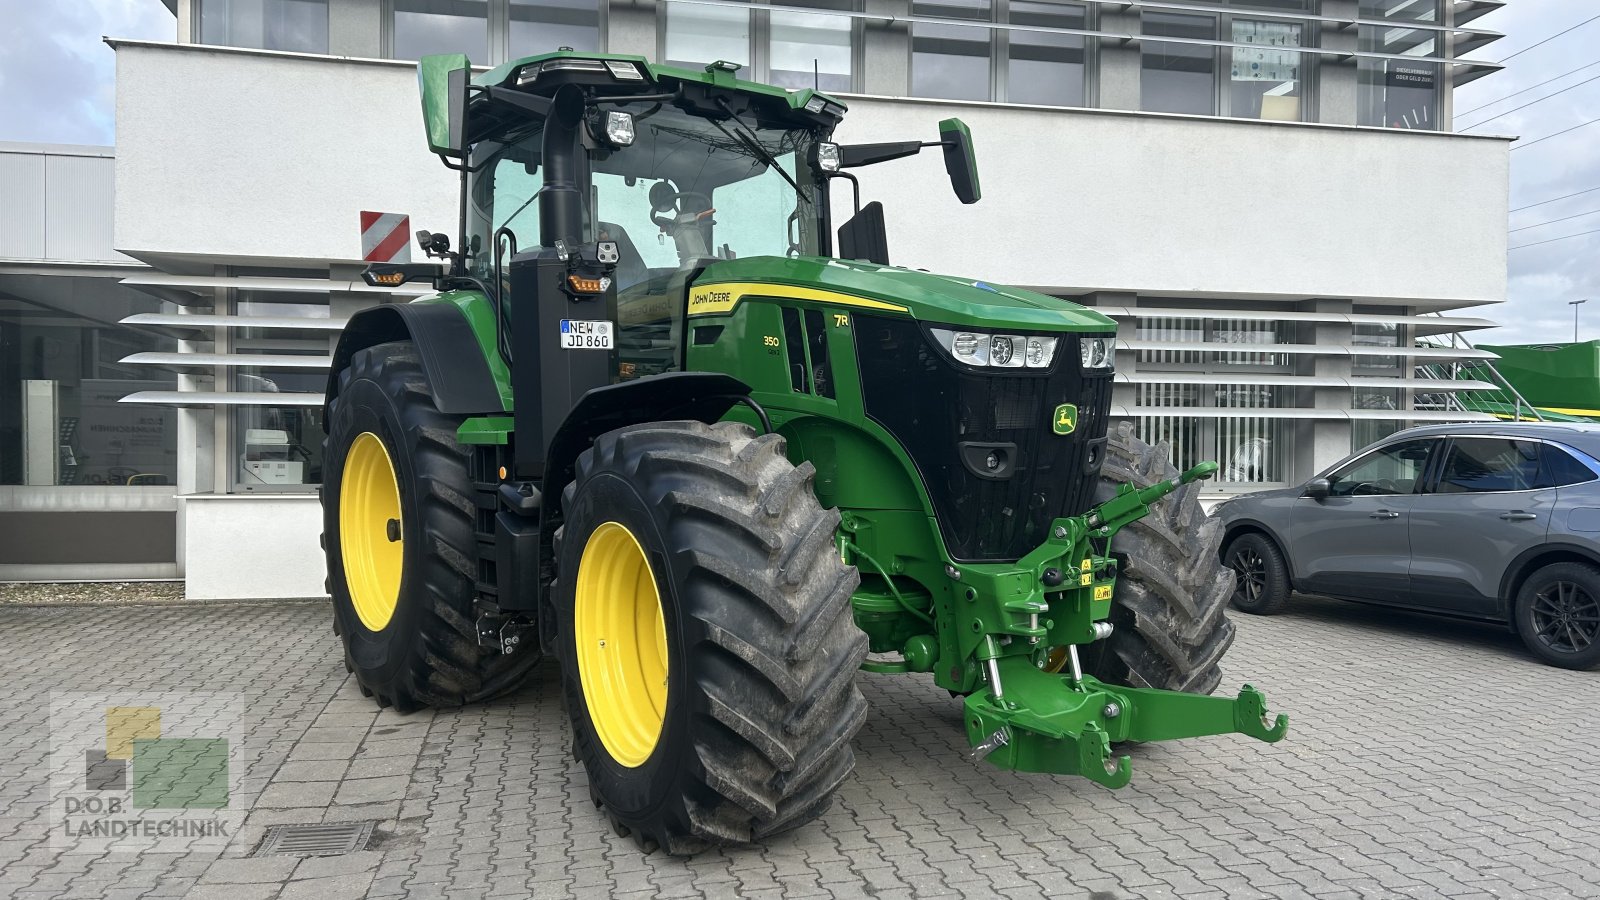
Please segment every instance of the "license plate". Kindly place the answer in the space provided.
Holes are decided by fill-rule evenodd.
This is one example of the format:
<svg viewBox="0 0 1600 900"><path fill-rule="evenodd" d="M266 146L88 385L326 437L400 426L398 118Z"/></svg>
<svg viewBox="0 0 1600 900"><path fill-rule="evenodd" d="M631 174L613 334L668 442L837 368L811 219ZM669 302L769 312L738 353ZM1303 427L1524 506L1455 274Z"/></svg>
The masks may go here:
<svg viewBox="0 0 1600 900"><path fill-rule="evenodd" d="M570 350L581 349L608 350L613 348L614 323L606 321L566 320L562 319L560 325L560 345L562 349Z"/></svg>

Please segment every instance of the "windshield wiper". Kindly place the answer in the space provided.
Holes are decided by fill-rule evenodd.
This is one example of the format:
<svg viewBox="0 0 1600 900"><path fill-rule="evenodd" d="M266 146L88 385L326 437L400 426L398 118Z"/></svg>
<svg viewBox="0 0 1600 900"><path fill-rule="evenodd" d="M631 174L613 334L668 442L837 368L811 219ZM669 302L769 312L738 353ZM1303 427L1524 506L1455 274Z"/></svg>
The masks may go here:
<svg viewBox="0 0 1600 900"><path fill-rule="evenodd" d="M731 134L719 123L712 119L712 123L732 139L737 141L766 165L777 170L784 180L788 182L802 201L808 200L796 180L787 173L772 154L760 142L752 130L729 106L723 98L717 97L716 102L735 124L735 131Z"/></svg>

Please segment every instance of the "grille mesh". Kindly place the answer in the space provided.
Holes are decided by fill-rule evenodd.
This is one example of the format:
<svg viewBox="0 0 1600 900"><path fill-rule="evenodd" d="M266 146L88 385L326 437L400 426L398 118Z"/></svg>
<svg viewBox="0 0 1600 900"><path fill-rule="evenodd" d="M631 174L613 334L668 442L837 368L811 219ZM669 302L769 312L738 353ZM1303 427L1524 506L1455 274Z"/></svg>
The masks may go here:
<svg viewBox="0 0 1600 900"><path fill-rule="evenodd" d="M941 531L950 552L960 560L1016 560L1043 543L1051 520L1083 511L1091 501L1102 457L1111 383L1110 373L1085 378L1079 369L1076 337L1062 334L1055 367L1047 372L1006 370L991 374L962 369L946 359L914 321L857 314L855 321L866 413L896 437L914 461L938 513ZM979 477L960 459L962 443L1014 446L1011 477L998 480ZM1074 432L1057 436L1050 425L1057 405L1075 403L1080 413Z"/></svg>

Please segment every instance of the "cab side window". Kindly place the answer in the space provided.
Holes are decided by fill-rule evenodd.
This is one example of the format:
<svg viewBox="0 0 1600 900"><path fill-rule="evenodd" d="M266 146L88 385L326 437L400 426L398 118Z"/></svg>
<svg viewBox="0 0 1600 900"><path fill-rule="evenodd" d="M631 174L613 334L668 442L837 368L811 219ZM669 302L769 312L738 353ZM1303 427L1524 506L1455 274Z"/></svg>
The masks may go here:
<svg viewBox="0 0 1600 900"><path fill-rule="evenodd" d="M1561 487L1593 481L1600 477L1590 466L1562 448L1551 444L1543 444L1540 450L1540 471L1538 487Z"/></svg>
<svg viewBox="0 0 1600 900"><path fill-rule="evenodd" d="M1435 493L1475 493L1519 491L1533 489L1539 485L1539 443L1495 437L1455 438L1445 460Z"/></svg>
<svg viewBox="0 0 1600 900"><path fill-rule="evenodd" d="M1410 494L1415 492L1435 443L1433 438L1401 442L1375 451L1350 463L1328 476L1331 497Z"/></svg>

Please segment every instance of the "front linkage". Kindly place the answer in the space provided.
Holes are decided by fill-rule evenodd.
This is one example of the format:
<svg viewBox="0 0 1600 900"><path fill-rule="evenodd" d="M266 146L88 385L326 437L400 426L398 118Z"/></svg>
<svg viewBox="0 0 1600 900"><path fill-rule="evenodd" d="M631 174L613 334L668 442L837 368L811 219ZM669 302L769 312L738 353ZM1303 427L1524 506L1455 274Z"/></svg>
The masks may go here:
<svg viewBox="0 0 1600 900"><path fill-rule="evenodd" d="M1269 725L1264 694L1247 684L1235 698L1108 685L1082 673L1076 647L1111 635L1110 613L1118 564L1108 550L1114 534L1149 513L1151 505L1181 486L1213 474L1217 463L1206 461L1173 479L1139 490L1124 483L1115 497L1079 516L1054 520L1048 541L1013 565L952 565L948 571L960 584L956 627L960 649L983 668L986 684L965 699L966 727L975 758L984 758L1003 769L1082 775L1114 789L1128 783L1132 774L1128 756L1113 757L1110 744L1119 741L1158 741L1238 732L1271 743L1285 737L1289 720L1281 714Z"/></svg>

